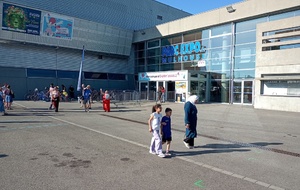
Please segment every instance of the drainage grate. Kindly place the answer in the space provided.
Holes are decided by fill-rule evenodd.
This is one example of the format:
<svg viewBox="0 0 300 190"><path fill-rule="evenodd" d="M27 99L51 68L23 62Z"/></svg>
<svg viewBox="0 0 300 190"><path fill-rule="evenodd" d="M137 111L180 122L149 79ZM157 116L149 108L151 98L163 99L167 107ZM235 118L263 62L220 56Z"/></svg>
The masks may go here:
<svg viewBox="0 0 300 190"><path fill-rule="evenodd" d="M269 148L252 144L235 141L230 140L218 137L210 136L211 135L198 134L198 136L202 136L203 137L212 139L222 141L227 142L245 147L249 147L256 148L260 149L277 153L288 155L296 157L300 157L300 154L298 153L291 152L283 150L273 148ZM137 121L129 119L119 117L110 115L102 114L100 114L100 115L117 119L127 121L136 123L144 125L148 125L148 123L146 122ZM171 129L174 131L181 132L186 132L183 130L175 129Z"/></svg>

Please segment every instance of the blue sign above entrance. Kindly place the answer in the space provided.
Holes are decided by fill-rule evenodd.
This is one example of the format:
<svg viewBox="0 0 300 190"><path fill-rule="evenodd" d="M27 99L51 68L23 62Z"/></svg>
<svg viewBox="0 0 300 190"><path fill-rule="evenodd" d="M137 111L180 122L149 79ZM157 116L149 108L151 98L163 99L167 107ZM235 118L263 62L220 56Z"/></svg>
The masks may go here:
<svg viewBox="0 0 300 190"><path fill-rule="evenodd" d="M185 61L185 62L190 61L196 61L202 59L204 59L206 55L206 47L201 45L200 41L194 41L196 42L191 42L173 45L163 47L162 50L162 63L171 63Z"/></svg>

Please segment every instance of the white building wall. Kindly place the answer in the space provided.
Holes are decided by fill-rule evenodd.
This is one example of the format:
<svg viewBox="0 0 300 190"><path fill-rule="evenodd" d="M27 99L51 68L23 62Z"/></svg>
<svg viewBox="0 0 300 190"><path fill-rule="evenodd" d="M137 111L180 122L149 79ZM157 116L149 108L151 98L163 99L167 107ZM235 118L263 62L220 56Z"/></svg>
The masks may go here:
<svg viewBox="0 0 300 190"><path fill-rule="evenodd" d="M296 40L281 42L267 43L263 43L263 40L285 37L290 37L300 35L299 31L277 34L270 36L262 36L263 32L273 31L282 29L286 29L296 27L300 27L300 16L296 17L290 18L271 22L263 23L257 25L257 37L256 60L256 68L255 91L255 100L254 107L256 108L277 110L286 111L291 111L300 112L300 97L283 96L269 95L262 95L262 80L300 80L300 48L287 49L266 51L262 51L263 47L284 45L295 44L300 43L300 40ZM263 78L263 75L271 75L272 78L269 77ZM283 77L286 75L288 77Z"/></svg>

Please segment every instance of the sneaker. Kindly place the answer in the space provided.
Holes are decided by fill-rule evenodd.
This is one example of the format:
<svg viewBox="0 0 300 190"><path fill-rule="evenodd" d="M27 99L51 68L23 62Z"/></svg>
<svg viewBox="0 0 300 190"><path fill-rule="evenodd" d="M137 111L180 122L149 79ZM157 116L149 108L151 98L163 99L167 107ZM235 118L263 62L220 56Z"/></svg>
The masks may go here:
<svg viewBox="0 0 300 190"><path fill-rule="evenodd" d="M188 149L190 149L190 148L189 144L184 141L183 142Z"/></svg>
<svg viewBox="0 0 300 190"><path fill-rule="evenodd" d="M165 156L165 154L161 153L159 153L158 156L164 158Z"/></svg>
<svg viewBox="0 0 300 190"><path fill-rule="evenodd" d="M149 151L150 154L154 154L155 156L156 153L152 151Z"/></svg>
<svg viewBox="0 0 300 190"><path fill-rule="evenodd" d="M166 151L165 156L171 156L171 153L167 152Z"/></svg>

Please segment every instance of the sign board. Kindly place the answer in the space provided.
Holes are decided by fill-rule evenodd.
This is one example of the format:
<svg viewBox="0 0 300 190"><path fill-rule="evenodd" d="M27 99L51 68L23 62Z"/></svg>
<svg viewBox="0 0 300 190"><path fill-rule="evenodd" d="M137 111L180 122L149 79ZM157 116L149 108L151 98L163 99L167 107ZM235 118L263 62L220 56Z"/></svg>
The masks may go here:
<svg viewBox="0 0 300 190"><path fill-rule="evenodd" d="M16 32L29 34L34 35L40 35L40 33L41 11L31 9L23 7L10 4L3 3L2 25L2 30L4 30Z"/></svg>
<svg viewBox="0 0 300 190"><path fill-rule="evenodd" d="M199 60L198 63L198 67L205 67L206 65L206 61L204 60Z"/></svg>
<svg viewBox="0 0 300 190"><path fill-rule="evenodd" d="M165 72L147 72L139 73L139 81L186 81L188 76L188 71L167 71Z"/></svg>
<svg viewBox="0 0 300 190"><path fill-rule="evenodd" d="M70 17L60 15L51 13L47 13L44 15L43 24L43 30L42 32L43 36L47 36L52 37L63 39L72 39L73 33L73 29L74 19Z"/></svg>

